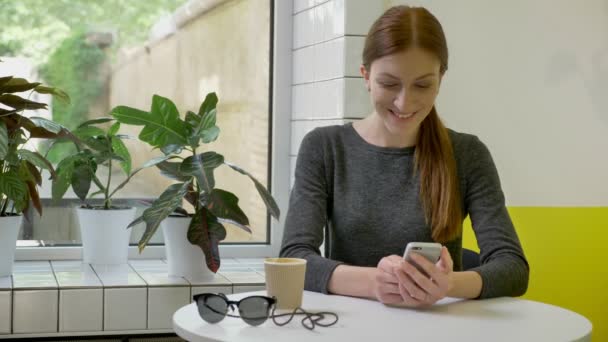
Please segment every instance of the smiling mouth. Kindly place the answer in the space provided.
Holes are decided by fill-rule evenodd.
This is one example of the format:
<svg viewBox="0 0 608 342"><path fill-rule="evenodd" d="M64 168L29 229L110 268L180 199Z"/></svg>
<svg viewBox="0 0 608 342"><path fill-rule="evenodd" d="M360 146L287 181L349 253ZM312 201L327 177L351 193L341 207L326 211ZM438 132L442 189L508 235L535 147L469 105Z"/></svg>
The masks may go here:
<svg viewBox="0 0 608 342"><path fill-rule="evenodd" d="M394 116L400 119L407 119L412 117L418 112L413 112L409 114L398 114L393 111L394 110L388 109L389 112Z"/></svg>

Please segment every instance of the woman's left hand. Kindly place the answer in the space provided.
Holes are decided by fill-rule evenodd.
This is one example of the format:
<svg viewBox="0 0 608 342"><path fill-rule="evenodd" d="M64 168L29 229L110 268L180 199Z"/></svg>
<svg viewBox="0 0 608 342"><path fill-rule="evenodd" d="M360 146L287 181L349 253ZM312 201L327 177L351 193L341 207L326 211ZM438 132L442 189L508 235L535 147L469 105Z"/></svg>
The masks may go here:
<svg viewBox="0 0 608 342"><path fill-rule="evenodd" d="M421 272L413 265L403 259L401 266L394 271L399 281L399 290L404 302L404 306L411 307L427 307L446 297L451 285L451 279L453 271L453 262L446 246L442 247L440 260L435 265L423 257L414 253L412 258L428 275Z"/></svg>

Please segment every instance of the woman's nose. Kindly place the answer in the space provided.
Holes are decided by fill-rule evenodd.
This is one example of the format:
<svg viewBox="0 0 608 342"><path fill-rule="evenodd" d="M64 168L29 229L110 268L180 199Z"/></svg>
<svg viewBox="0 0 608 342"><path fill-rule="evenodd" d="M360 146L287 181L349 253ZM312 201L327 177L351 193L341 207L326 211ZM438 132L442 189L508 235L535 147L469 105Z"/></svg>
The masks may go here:
<svg viewBox="0 0 608 342"><path fill-rule="evenodd" d="M409 109L409 105L412 100L412 94L411 94L404 88L397 93L395 98L394 101L394 106L403 114L408 107Z"/></svg>

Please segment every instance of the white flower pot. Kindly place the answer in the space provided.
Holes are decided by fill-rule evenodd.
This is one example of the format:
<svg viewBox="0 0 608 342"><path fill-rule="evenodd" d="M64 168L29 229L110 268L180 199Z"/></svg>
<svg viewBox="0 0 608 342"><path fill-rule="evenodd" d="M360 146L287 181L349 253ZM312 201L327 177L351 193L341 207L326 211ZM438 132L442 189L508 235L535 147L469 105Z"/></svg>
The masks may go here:
<svg viewBox="0 0 608 342"><path fill-rule="evenodd" d="M207 268L205 257L200 247L193 245L188 241L187 236L188 227L191 221L191 217L169 217L162 221L161 225L164 237L169 274L171 276L183 277L196 280L209 280L214 278L215 274Z"/></svg>
<svg viewBox="0 0 608 342"><path fill-rule="evenodd" d="M0 277L9 276L12 274L17 237L22 224L22 215L14 216L0 217Z"/></svg>
<svg viewBox="0 0 608 342"><path fill-rule="evenodd" d="M82 240L83 250L83 262L93 264L126 264L128 260L129 237L132 231L126 227L135 218L136 208L104 210L96 209L76 208Z"/></svg>

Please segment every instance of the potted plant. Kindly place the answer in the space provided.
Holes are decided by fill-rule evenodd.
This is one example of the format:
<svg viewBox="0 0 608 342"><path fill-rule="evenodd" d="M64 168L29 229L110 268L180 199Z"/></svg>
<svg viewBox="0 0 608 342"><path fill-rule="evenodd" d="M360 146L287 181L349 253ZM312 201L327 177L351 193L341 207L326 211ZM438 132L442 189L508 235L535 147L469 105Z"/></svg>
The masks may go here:
<svg viewBox="0 0 608 342"><path fill-rule="evenodd" d="M280 214L277 204L267 189L249 173L241 168L225 161L223 156L213 151L202 151L202 144L210 143L218 139L220 129L216 125L216 107L218 99L215 93L209 93L201 104L197 114L189 110L182 120L174 103L168 99L157 95L153 95L151 108L149 112L125 106L118 106L112 110L112 116L124 124L143 126L139 139L162 151L168 159L157 164L163 175L178 182L170 185L129 227L145 221L146 229L139 243L140 253L162 223L170 275L201 278L212 276L220 268L219 242L225 238L226 232L223 223L230 223L250 233L249 221L247 216L239 206L237 196L230 192L216 187L214 175L214 170L222 165L226 165L235 171L247 176L252 180L258 192L272 216L278 219ZM184 199L193 206L193 213L187 213L182 206ZM175 213L182 216L181 218L168 218Z"/></svg>
<svg viewBox="0 0 608 342"><path fill-rule="evenodd" d="M135 216L136 207L119 206L112 204L112 198L121 189L141 170L167 159L163 157L148 161L140 168L132 170L130 153L122 140L129 137L118 133L121 125L112 118L104 117L83 122L72 132L82 143L76 145L77 152L61 160L57 165L56 176L52 185L52 196L55 201L63 197L67 190L71 187L78 198L84 203L76 209L82 240L83 250L83 262L93 264L124 264L128 261L129 232L126 228ZM112 174L115 163L119 164L125 179L112 189ZM98 195L103 196L103 205L91 205L87 200ZM107 167L107 172L103 181L97 175L100 166ZM104 130L98 125L114 123ZM93 183L98 190L89 195Z"/></svg>
<svg viewBox="0 0 608 342"><path fill-rule="evenodd" d="M43 94L51 94L66 101L70 101L68 95L57 89L44 86L36 82L31 83L24 79L9 76L0 78L0 113L0 277L10 275L12 271L17 238L23 216L31 220L27 215L30 204L41 216L42 207L38 192L38 188L42 183L41 169L45 169L54 177L55 171L52 165L46 158L36 151L28 148L28 142L33 138L45 138L72 137L69 131L52 121L37 117L28 118L20 114L25 110L32 109L47 109L46 104L25 99L15 94L26 91L31 91Z"/></svg>

